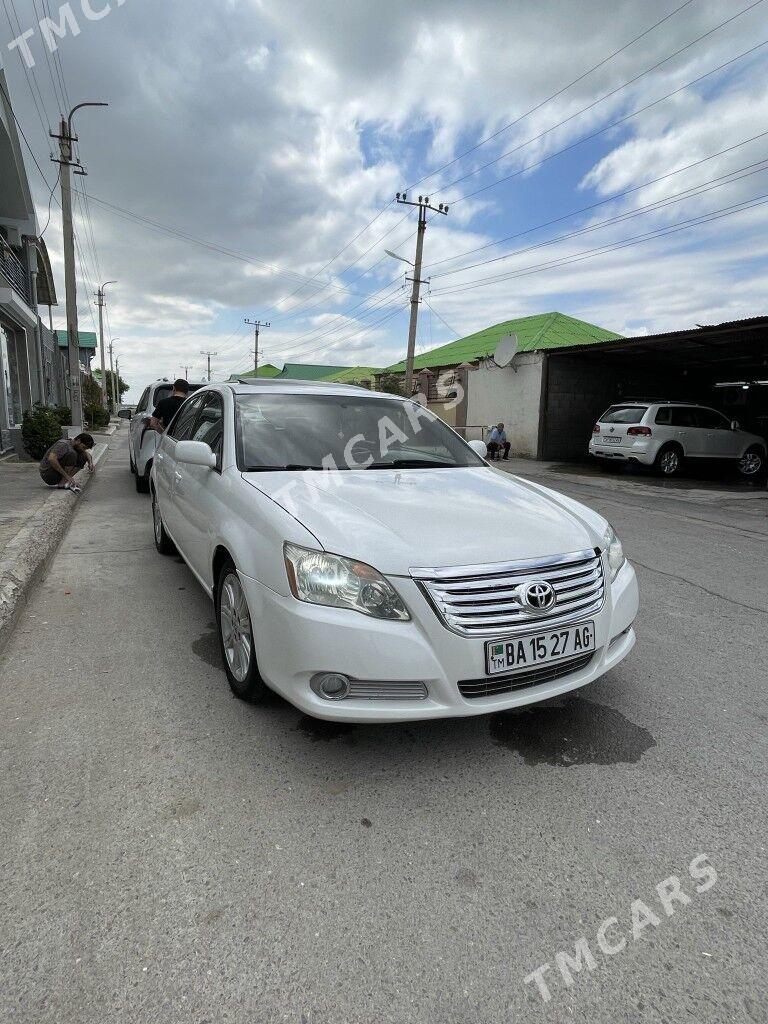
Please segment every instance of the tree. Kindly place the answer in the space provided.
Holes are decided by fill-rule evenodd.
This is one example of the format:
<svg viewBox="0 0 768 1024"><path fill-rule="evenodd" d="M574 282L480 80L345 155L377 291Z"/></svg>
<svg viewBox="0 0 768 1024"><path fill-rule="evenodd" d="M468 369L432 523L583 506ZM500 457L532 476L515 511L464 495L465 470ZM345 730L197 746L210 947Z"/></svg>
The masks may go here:
<svg viewBox="0 0 768 1024"><path fill-rule="evenodd" d="M107 387L107 391L108 407L110 412L114 412L112 405L112 389L113 371L106 369ZM119 395L118 402L120 404L122 399L122 395L129 389L130 385L120 376L118 380ZM93 370L93 377L98 383L100 388L101 374L100 370Z"/></svg>

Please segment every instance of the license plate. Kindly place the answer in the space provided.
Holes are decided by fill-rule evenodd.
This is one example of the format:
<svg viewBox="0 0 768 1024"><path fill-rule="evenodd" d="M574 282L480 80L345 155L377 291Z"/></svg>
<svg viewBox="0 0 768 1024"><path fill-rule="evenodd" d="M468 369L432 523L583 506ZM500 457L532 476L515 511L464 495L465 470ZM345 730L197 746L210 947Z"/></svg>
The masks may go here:
<svg viewBox="0 0 768 1024"><path fill-rule="evenodd" d="M485 646L486 664L486 673L490 676L504 672L512 672L545 664L580 655L595 649L595 630L593 620L576 625L536 632L502 640L487 641Z"/></svg>
<svg viewBox="0 0 768 1024"><path fill-rule="evenodd" d="M623 439L619 436L607 436L603 438L603 443L608 444L619 444Z"/></svg>

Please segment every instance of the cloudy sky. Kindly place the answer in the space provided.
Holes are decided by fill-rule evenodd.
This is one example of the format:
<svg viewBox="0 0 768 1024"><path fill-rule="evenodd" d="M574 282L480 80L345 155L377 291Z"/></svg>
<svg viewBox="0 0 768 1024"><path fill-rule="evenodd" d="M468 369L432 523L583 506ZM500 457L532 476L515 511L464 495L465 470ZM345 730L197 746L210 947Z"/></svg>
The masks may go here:
<svg viewBox="0 0 768 1024"><path fill-rule="evenodd" d="M262 339L265 360L381 365L403 357L407 332L406 268L383 254L386 247L413 258L416 213L392 202L405 187L451 205L449 215L430 222L425 243L425 273L432 281L420 318L419 351L515 316L556 309L629 335L766 313L768 220L768 4L765 0L516 0L410 0L335 0L111 0L70 0L79 33L68 32L57 44L68 100L108 100L109 109L80 112L76 118L89 201L78 199L81 329L93 329L92 291L110 277L109 325L134 402L147 380L184 372L199 380L210 349L216 376L250 368L252 336L244 317L272 320ZM0 41L16 111L50 185L56 178L46 131L58 118L59 68L36 27L48 8L58 21L57 0L1 0ZM55 201L46 236L62 298L61 218ZM43 225L48 218L48 189L29 158L28 169ZM26 74L18 52L6 47L22 28L36 63Z"/></svg>

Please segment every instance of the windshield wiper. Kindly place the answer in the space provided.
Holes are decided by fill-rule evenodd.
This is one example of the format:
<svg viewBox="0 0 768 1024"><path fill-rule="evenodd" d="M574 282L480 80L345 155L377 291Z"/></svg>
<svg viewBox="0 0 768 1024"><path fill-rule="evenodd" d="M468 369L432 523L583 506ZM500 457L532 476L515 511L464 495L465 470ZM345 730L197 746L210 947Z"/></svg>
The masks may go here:
<svg viewBox="0 0 768 1024"><path fill-rule="evenodd" d="M374 462L364 468L369 469L412 468L455 468L454 464L444 461L423 459L407 459L403 458L384 462Z"/></svg>
<svg viewBox="0 0 768 1024"><path fill-rule="evenodd" d="M323 470L322 466L303 464L285 464L287 465L263 466L256 466L248 467L244 472L290 471Z"/></svg>

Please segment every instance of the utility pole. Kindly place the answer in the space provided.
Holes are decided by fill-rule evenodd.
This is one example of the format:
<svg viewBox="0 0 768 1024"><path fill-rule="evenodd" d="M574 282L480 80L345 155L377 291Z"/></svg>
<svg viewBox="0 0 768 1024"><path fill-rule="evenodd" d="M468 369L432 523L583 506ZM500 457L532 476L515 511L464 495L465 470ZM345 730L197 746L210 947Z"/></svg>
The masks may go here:
<svg viewBox="0 0 768 1024"><path fill-rule="evenodd" d="M108 408L107 395L107 386L104 339L103 320L104 294L106 286L113 283L118 283L115 281L107 281L98 289L97 296L97 304L99 308L99 326L100 346L101 368L101 382L102 404L104 408Z"/></svg>
<svg viewBox="0 0 768 1024"><path fill-rule="evenodd" d="M260 328L270 328L272 323L266 322L262 322L258 320L251 320L246 318L244 322L254 327L254 375L257 375L258 367L258 361L259 351L258 347Z"/></svg>
<svg viewBox="0 0 768 1024"><path fill-rule="evenodd" d="M211 357L214 357L219 353L210 351L201 351L200 355L201 354L207 357L207 379L209 383L211 379Z"/></svg>
<svg viewBox="0 0 768 1024"><path fill-rule="evenodd" d="M413 281L408 343L406 359L405 388L406 397L410 398L413 390L413 368L417 328L420 289L420 285L427 282L421 281L421 274L424 238L427 223L426 219L427 211L447 215L449 207L441 202L437 209L431 205L429 197L419 196L418 203L407 199L407 193L397 193L396 200L398 204L418 207L419 212L416 251L414 266L414 277L405 279Z"/></svg>
<svg viewBox="0 0 768 1024"><path fill-rule="evenodd" d="M61 197L65 271L66 312L68 343L68 370L70 379L72 427L78 432L82 430L83 422L82 399L79 362L79 339L74 241L71 194L71 173L70 168L74 167L74 174L85 175L86 171L74 155L74 142L78 141L72 130L72 119L77 110L87 106L106 106L106 103L81 103L72 108L67 118L60 121L59 135L51 133L59 142L59 159L54 161L60 164Z"/></svg>
<svg viewBox="0 0 768 1024"><path fill-rule="evenodd" d="M189 378L189 371L190 367L186 365L180 368L184 370L185 376L185 378L188 382Z"/></svg>
<svg viewBox="0 0 768 1024"><path fill-rule="evenodd" d="M116 357L116 368L115 372L116 374L114 386L116 395L114 404L115 412L119 403L120 394L119 389L119 357Z"/></svg>
<svg viewBox="0 0 768 1024"><path fill-rule="evenodd" d="M111 389L111 393L113 404L113 409L116 409L117 404L115 375L113 369L113 342L120 339L114 338L110 340L108 348L110 360Z"/></svg>

